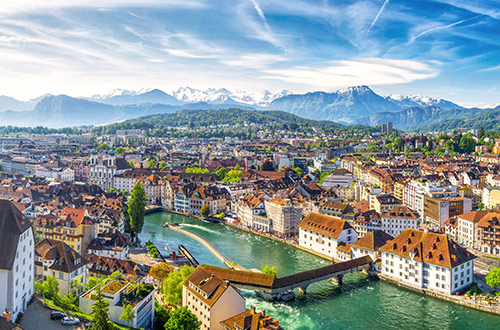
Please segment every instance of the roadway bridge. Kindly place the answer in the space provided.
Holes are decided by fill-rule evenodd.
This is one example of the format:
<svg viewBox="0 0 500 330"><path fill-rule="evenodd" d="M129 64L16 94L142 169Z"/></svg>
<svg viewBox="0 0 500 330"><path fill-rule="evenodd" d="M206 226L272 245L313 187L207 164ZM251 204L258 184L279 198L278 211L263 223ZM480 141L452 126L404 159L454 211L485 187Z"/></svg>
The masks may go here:
<svg viewBox="0 0 500 330"><path fill-rule="evenodd" d="M280 278L267 274L231 269L222 268L214 266L206 265L200 266L210 271L216 276L224 280L228 281L235 286L241 289L255 292L268 300L280 299L284 295L296 288L298 288L301 292L306 293L308 286L313 283L333 278L335 278L339 284L342 284L342 277L346 274L366 270L370 270L372 266L372 259L368 256L364 256L358 258L340 263L333 264L315 269L302 272Z"/></svg>

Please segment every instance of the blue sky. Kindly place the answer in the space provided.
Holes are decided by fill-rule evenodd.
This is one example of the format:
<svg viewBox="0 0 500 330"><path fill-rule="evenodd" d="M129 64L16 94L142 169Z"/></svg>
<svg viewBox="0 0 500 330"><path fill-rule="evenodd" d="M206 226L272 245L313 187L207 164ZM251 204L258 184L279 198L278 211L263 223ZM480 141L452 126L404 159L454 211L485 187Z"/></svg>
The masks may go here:
<svg viewBox="0 0 500 330"><path fill-rule="evenodd" d="M0 94L26 99L46 93L86 96L108 92L115 88L135 89L159 88L168 92L181 86L253 91L286 89L296 92L323 90L328 91L354 85L367 84L379 93L418 94L449 99L463 105L500 104L500 5L498 0L399 0L361 1L319 0L84 0L17 0L0 4Z"/></svg>

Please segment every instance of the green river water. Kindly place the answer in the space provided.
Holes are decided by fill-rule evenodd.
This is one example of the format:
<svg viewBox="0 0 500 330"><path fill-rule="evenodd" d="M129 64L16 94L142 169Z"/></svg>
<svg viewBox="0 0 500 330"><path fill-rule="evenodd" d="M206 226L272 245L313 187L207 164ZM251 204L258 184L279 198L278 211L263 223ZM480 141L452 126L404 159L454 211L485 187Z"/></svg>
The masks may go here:
<svg viewBox="0 0 500 330"><path fill-rule="evenodd" d="M481 312L405 290L381 281L368 280L364 275L355 273L344 276L344 284L341 288L328 281L319 282L309 286L306 295L300 295L293 301L285 303L271 303L258 298L252 292L243 292L249 306L253 305L279 320L282 327L289 330L336 329L500 329L500 316ZM183 244L201 264L210 264L223 267L222 263L197 241L180 233L161 227L166 222L177 222L184 228L204 238L231 260L247 268L261 268L263 264L275 265L282 276L326 265L327 261L287 245L246 232L222 225L205 223L195 219L165 212L148 214L140 237L143 242L150 240L161 249L167 244L173 249L177 249L178 244Z"/></svg>

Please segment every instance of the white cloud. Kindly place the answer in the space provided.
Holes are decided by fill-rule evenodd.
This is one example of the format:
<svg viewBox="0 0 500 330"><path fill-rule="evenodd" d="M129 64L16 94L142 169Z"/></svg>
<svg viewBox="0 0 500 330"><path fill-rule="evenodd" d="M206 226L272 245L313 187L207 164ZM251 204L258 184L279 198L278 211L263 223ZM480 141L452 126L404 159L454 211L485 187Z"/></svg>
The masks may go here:
<svg viewBox="0 0 500 330"><path fill-rule="evenodd" d="M9 13L32 12L38 10L52 10L56 8L64 8L81 7L103 9L129 7L170 7L193 8L202 8L206 7L206 2L199 0L34 0L17 0L13 1L2 1L0 4L0 13Z"/></svg>
<svg viewBox="0 0 500 330"><path fill-rule="evenodd" d="M322 67L298 66L287 69L265 70L267 74L265 78L272 79L276 79L301 85L306 86L323 89L335 89L350 86L364 84L376 86L377 85L386 85L408 83L413 81L435 77L439 74L439 70L421 62L410 60L401 60L377 58L364 58L366 59L336 61L330 62L330 65Z"/></svg>

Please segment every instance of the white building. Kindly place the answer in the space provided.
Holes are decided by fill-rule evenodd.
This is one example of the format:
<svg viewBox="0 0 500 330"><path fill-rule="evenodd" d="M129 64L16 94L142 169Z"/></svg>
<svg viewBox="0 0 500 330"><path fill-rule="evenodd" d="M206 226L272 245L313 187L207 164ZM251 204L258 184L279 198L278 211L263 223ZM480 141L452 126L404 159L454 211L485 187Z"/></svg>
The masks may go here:
<svg viewBox="0 0 500 330"><path fill-rule="evenodd" d="M114 184L113 180L115 174L119 174L131 168L130 164L126 162L124 158L117 158L111 150L109 154L99 153L94 149L90 159L89 172L89 182L98 186L105 190L113 188Z"/></svg>
<svg viewBox="0 0 500 330"><path fill-rule="evenodd" d="M152 329L154 320L155 292L154 288L151 284L137 283L138 285L151 290L148 294L146 290L140 290L147 293L143 296L138 296L135 285L129 282L118 280L113 280L100 289L102 297L109 303L109 310L108 314L111 321L128 327L148 329ZM81 310L86 313L91 313L93 304L95 303L97 292L96 287L80 296L79 301ZM126 304L131 305L135 316L130 324L120 319L123 309Z"/></svg>
<svg viewBox="0 0 500 330"><path fill-rule="evenodd" d="M56 179L59 181L64 181L73 182L75 178L75 171L68 167L46 167L41 165L36 168L36 170L35 175L39 177L49 178Z"/></svg>
<svg viewBox="0 0 500 330"><path fill-rule="evenodd" d="M303 219L299 225L299 245L327 256L334 258L336 255L336 250L339 243L344 243L349 244L357 240L357 233L348 222L337 218L313 212L311 212Z"/></svg>
<svg viewBox="0 0 500 330"><path fill-rule="evenodd" d="M182 300L182 305L187 307L198 319L201 323L200 330L223 330L224 328L220 322L239 314L245 311L245 298L241 296L238 290L227 282L222 280L206 269L202 266L198 266L183 285Z"/></svg>
<svg viewBox="0 0 500 330"><path fill-rule="evenodd" d="M398 206L391 210L386 212L381 215L381 225L380 229L394 237L398 236L402 231L408 228L415 229L419 229L419 217L412 211L408 207L404 206Z"/></svg>
<svg viewBox="0 0 500 330"><path fill-rule="evenodd" d="M23 216L21 212L9 201L5 200L0 200L0 293L0 311L10 313L10 319L15 320L20 312L24 312L27 308L28 304L34 293L34 254L35 242L31 222Z"/></svg>
<svg viewBox="0 0 500 330"><path fill-rule="evenodd" d="M381 270L382 274L406 285L421 289L426 289L446 294L453 294L473 283L474 260L475 256L449 238L444 234L440 234L411 229L407 229L398 236L381 247L382 255L382 265Z"/></svg>

